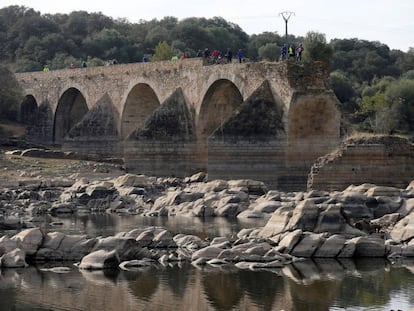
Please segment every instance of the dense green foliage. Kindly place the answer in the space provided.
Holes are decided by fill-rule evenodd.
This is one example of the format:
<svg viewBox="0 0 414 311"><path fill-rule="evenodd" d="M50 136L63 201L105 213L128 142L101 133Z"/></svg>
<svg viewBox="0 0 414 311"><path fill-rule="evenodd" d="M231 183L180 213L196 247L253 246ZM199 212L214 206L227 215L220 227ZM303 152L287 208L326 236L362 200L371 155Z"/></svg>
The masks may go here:
<svg viewBox="0 0 414 311"><path fill-rule="evenodd" d="M0 66L0 120L17 120L19 108L21 103L23 99L22 92L15 78L13 73L7 68L3 66Z"/></svg>
<svg viewBox="0 0 414 311"><path fill-rule="evenodd" d="M240 47L248 59L252 61L262 60L278 61L283 44L291 45L304 44L303 62L318 60L325 62L330 68L331 85L341 103L340 108L344 116L359 130L375 132L391 132L412 133L414 129L414 47L407 52L392 50L385 44L357 39L337 39L327 42L324 34L309 31L304 38L289 35L287 39L276 32L266 32L249 36L237 25L218 17L208 19L192 17L180 20L174 17L166 17L160 20L141 21L137 23L131 23L123 19L115 20L100 13L90 13L83 11L76 11L69 14L43 15L32 9L21 6L11 6L0 9L0 64L16 72L41 70L46 63L51 70L67 68L72 64L79 66L82 61L87 61L88 66L98 66L115 60L119 63L140 62L145 56L152 61L171 59L172 55L179 56L185 53L193 57L205 48L214 49L224 52L229 48L236 52ZM5 97L0 93L3 102Z"/></svg>

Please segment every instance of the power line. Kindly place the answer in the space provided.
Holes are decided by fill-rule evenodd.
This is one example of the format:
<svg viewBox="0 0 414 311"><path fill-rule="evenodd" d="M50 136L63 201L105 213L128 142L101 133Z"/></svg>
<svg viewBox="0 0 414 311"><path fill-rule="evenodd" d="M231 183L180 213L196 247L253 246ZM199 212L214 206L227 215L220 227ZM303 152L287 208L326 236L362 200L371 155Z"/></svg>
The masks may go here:
<svg viewBox="0 0 414 311"><path fill-rule="evenodd" d="M294 16L295 14L294 12L287 11L279 13L279 16L282 16L283 20L284 18L285 24L285 33L286 41L287 43L288 33L288 22L291 16Z"/></svg>

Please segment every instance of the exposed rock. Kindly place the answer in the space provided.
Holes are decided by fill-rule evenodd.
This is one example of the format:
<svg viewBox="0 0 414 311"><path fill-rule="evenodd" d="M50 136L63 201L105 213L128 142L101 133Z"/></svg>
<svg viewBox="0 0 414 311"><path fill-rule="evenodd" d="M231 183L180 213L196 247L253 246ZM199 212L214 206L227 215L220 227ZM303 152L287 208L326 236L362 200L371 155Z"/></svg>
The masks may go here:
<svg viewBox="0 0 414 311"><path fill-rule="evenodd" d="M344 230L346 222L342 214L342 204L328 204L323 211L320 212L319 216L314 232L319 233L325 232L334 233L342 233Z"/></svg>
<svg viewBox="0 0 414 311"><path fill-rule="evenodd" d="M13 236L11 239L17 241L20 249L22 249L28 255L34 255L42 243L43 241L43 234L39 228L30 228L32 229L27 229L20 232Z"/></svg>
<svg viewBox="0 0 414 311"><path fill-rule="evenodd" d="M168 230L163 230L155 235L152 241L151 246L157 248L173 248L177 247L177 245L173 238L171 234Z"/></svg>
<svg viewBox="0 0 414 311"><path fill-rule="evenodd" d="M153 230L147 230L141 233L140 233L136 239L136 240L141 247L145 247L150 245L151 244L153 239L154 239L154 235Z"/></svg>
<svg viewBox="0 0 414 311"><path fill-rule="evenodd" d="M301 240L294 246L293 250L289 253L297 257L312 257L315 252L324 241L325 240L321 234L309 233L304 233L302 236Z"/></svg>
<svg viewBox="0 0 414 311"><path fill-rule="evenodd" d="M12 216L0 216L0 229L3 230L17 230L22 228L23 226L23 224L19 218Z"/></svg>
<svg viewBox="0 0 414 311"><path fill-rule="evenodd" d="M333 258L337 257L337 256L343 248L346 241L346 238L340 235L334 234L323 241L322 245L319 247L313 255L315 257L320 257Z"/></svg>
<svg viewBox="0 0 414 311"><path fill-rule="evenodd" d="M199 249L207 246L209 244L208 243L202 240L197 236L191 235L177 234L173 239L177 246L183 248L185 248L193 250Z"/></svg>
<svg viewBox="0 0 414 311"><path fill-rule="evenodd" d="M355 239L355 249L354 256L357 257L384 257L385 253L385 240L374 237L358 237L356 238Z"/></svg>
<svg viewBox="0 0 414 311"><path fill-rule="evenodd" d="M269 214L266 214L262 212L254 210L244 210L244 211L238 214L237 217L238 218L242 219L257 218L261 218L270 217Z"/></svg>
<svg viewBox="0 0 414 311"><path fill-rule="evenodd" d="M219 248L215 246L208 246L199 250L198 250L192 254L191 261L196 261L201 258L207 259L207 261L210 259L216 258L223 250L222 248Z"/></svg>
<svg viewBox="0 0 414 311"><path fill-rule="evenodd" d="M401 206L397 212L398 213L402 216L400 217L404 217L411 213L414 209L414 198L409 198L411 199L403 200Z"/></svg>
<svg viewBox="0 0 414 311"><path fill-rule="evenodd" d="M52 206L48 209L49 213L54 214L71 214L75 212L76 208L76 204L71 202L65 203L56 202L52 204Z"/></svg>
<svg viewBox="0 0 414 311"><path fill-rule="evenodd" d="M391 238L397 242L401 242L408 241L414 238L414 213L410 213L405 217L400 220L394 227L390 233Z"/></svg>
<svg viewBox="0 0 414 311"><path fill-rule="evenodd" d="M17 248L13 250L6 253L2 256L0 258L0 266L4 268L24 268L28 266L28 265L25 260L26 255L25 251L19 248Z"/></svg>
<svg viewBox="0 0 414 311"><path fill-rule="evenodd" d="M368 196L375 197L382 196L393 197L397 197L401 196L401 189L393 187L381 186L374 186L367 190L366 195Z"/></svg>
<svg viewBox="0 0 414 311"><path fill-rule="evenodd" d="M257 211L263 213L272 213L277 209L282 206L282 203L279 201L274 201L272 200L270 201L258 203L254 208L254 211Z"/></svg>
<svg viewBox="0 0 414 311"><path fill-rule="evenodd" d="M297 229L296 231L290 232L283 236L283 237L278 245L277 250L284 253L291 253L291 252L300 240L302 236L303 232L301 229Z"/></svg>
<svg viewBox="0 0 414 311"><path fill-rule="evenodd" d="M50 232L45 235L44 240L42 244L42 247L56 250L60 247L61 243L65 236L66 235L60 232Z"/></svg>
<svg viewBox="0 0 414 311"><path fill-rule="evenodd" d="M304 201L300 202L298 206L294 210L292 216L287 225L287 230L292 231L298 229L305 231L313 231L316 227L320 211L317 205L311 200L305 199Z"/></svg>
<svg viewBox="0 0 414 311"><path fill-rule="evenodd" d="M93 252L83 257L79 265L79 269L95 270L106 269L117 268L120 263L120 259L118 254L116 250L109 251L102 249Z"/></svg>
<svg viewBox="0 0 414 311"><path fill-rule="evenodd" d="M265 238L270 237L276 235L285 231L291 217L295 208L287 206L286 207L282 207L278 209L274 212L272 216L267 223L263 228L260 233L260 236Z"/></svg>
<svg viewBox="0 0 414 311"><path fill-rule="evenodd" d="M142 252L142 248L136 240L128 238L109 236L111 237L99 238L91 251L94 252L100 250L110 251L115 250L118 256L121 261L125 261L135 259L139 259L143 257Z"/></svg>

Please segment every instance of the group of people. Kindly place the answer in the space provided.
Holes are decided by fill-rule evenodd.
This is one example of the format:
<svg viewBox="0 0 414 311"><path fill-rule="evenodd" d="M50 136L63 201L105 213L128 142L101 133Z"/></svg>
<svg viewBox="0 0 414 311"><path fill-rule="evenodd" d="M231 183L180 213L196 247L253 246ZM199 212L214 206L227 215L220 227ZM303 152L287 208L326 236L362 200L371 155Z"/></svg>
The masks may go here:
<svg viewBox="0 0 414 311"><path fill-rule="evenodd" d="M298 61L301 61L302 59L302 54L304 50L303 44L301 42L300 44L295 47L296 46L289 45L289 47L288 48L286 44L283 45L281 49L281 53L280 60L284 60L291 59Z"/></svg>
<svg viewBox="0 0 414 311"><path fill-rule="evenodd" d="M219 64L232 63L233 59L233 53L232 51L229 47L224 55L223 54L223 53L215 49L212 52L207 48L206 47L203 53L201 50L198 50L197 55L197 57L202 57L209 61L211 63L215 64ZM239 63L242 63L245 57L243 52L240 48L236 54Z"/></svg>
<svg viewBox="0 0 414 311"><path fill-rule="evenodd" d="M43 68L43 72L49 72L50 70L49 65L47 64L45 64ZM79 67L82 68L86 68L87 66L87 65L86 61L82 61ZM75 69L75 66L72 62L69 66L70 69Z"/></svg>

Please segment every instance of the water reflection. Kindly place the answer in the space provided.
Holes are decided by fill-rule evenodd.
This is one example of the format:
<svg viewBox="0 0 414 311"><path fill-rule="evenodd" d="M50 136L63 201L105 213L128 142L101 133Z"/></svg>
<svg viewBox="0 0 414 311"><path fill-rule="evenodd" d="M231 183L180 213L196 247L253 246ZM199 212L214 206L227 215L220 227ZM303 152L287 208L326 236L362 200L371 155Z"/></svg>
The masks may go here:
<svg viewBox="0 0 414 311"><path fill-rule="evenodd" d="M209 237L224 236L228 237L235 236L242 228L261 227L265 225L266 219L254 219L243 221L233 218L212 217L208 218L188 217L177 216L171 217L149 217L138 215L126 215L108 214L104 213L102 214L70 215L55 217L48 215L43 218L41 222L35 223L46 231L59 231L68 234L86 234L91 237L100 236L107 236L114 235L120 232L126 232L136 228L163 227L175 234L182 233L196 235L203 239ZM0 232L10 235L16 232Z"/></svg>
<svg viewBox="0 0 414 311"><path fill-rule="evenodd" d="M152 268L143 269L140 271L127 272L123 272L125 279L129 281L128 284L131 293L136 297L145 301L150 301L151 297L154 295L158 288L159 284L159 278L156 270L153 266Z"/></svg>
<svg viewBox="0 0 414 311"><path fill-rule="evenodd" d="M280 269L261 271L251 271L239 270L232 266L214 268L210 266L196 268L188 264L181 267L176 265L164 267L159 265L131 271L108 270L102 271L80 271L75 267L68 273L62 274L45 271L35 267L24 269L2 269L0 276L0 292L1 310L128 310L283 310L386 310L396 306L405 311L414 306L414 262L406 261L392 265L385 260L366 259L356 261L348 260L340 261L332 260L302 261Z"/></svg>
<svg viewBox="0 0 414 311"><path fill-rule="evenodd" d="M254 303L254 304L264 310L272 310L272 308L279 310L285 308L285 310L290 303L284 299L284 279L278 274L278 270L262 271L248 271L244 270L239 272L240 283L243 290Z"/></svg>
<svg viewBox="0 0 414 311"><path fill-rule="evenodd" d="M243 293L237 271L233 269L228 269L224 270L220 269L216 269L213 271L202 273L202 283L206 296L210 303L214 306L216 310L231 310L238 305L243 295Z"/></svg>

